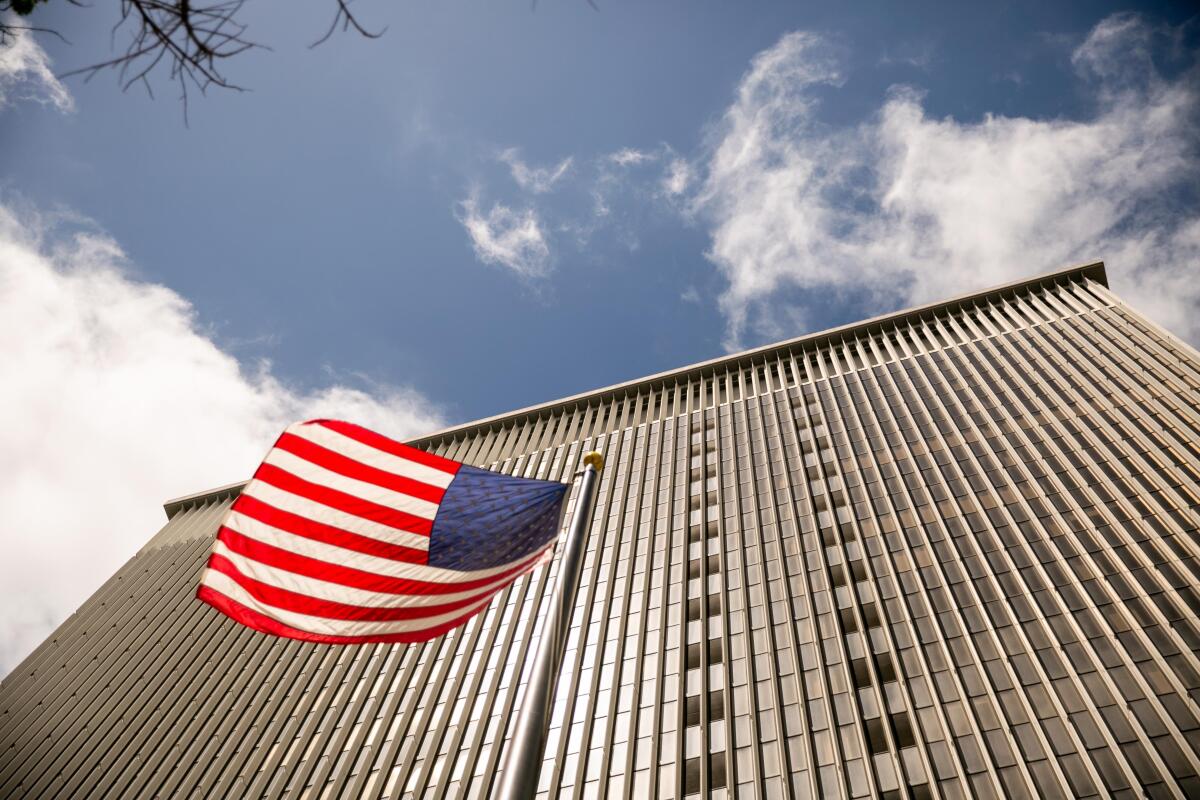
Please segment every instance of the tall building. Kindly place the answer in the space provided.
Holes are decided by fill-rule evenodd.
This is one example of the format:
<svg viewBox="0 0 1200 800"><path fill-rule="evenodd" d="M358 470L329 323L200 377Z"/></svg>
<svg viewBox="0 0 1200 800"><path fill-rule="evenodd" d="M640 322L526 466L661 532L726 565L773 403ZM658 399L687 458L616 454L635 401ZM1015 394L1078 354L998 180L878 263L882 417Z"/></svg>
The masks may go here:
<svg viewBox="0 0 1200 800"><path fill-rule="evenodd" d="M541 779L541 797L603 798L1200 797L1200 354L1141 317L1107 289L1103 265L1093 264L835 329L442 431L414 444L456 459L526 476L570 480L584 451L600 448L607 457ZM468 625L426 645L323 646L276 639L243 629L192 598L203 561L236 485L169 502L165 527L0 685L0 797L486 797L499 769L505 730L520 700L519 669L534 646L553 567L521 580Z"/></svg>

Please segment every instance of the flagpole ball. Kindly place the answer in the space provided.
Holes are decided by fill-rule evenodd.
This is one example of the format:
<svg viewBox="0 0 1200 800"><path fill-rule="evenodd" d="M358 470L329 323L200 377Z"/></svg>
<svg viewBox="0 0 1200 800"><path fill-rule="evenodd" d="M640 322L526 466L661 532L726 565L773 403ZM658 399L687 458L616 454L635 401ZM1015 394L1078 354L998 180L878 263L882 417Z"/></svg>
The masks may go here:
<svg viewBox="0 0 1200 800"><path fill-rule="evenodd" d="M583 456L582 462L586 468L586 466L593 466L597 472L602 471L604 464L604 459L602 454L598 451L590 451Z"/></svg>

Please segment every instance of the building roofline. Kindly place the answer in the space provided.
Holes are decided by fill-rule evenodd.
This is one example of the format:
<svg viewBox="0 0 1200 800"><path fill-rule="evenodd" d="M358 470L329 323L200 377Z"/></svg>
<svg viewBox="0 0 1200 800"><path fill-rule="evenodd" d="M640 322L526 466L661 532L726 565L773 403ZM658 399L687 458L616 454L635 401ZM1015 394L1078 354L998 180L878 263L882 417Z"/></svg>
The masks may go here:
<svg viewBox="0 0 1200 800"><path fill-rule="evenodd" d="M226 485L181 496L164 502L163 507L168 519L172 517L179 511L186 507L200 503L226 499L237 495L249 481L240 481Z"/></svg>
<svg viewBox="0 0 1200 800"><path fill-rule="evenodd" d="M606 397L628 392L632 389L702 373L720 364L739 361L749 361L798 347L819 345L832 340L874 332L886 325L909 319L924 319L955 307L1011 297L1020 293L1088 279L1109 287L1103 260L1076 265L935 302L912 307L739 352L725 355L643 377L606 386L484 418L451 426L407 440L408 445L419 445L512 421L585 402L601 401ZM243 481L180 497L163 503L168 519L187 505L235 495L247 483Z"/></svg>
<svg viewBox="0 0 1200 800"><path fill-rule="evenodd" d="M837 338L871 332L887 324L914 318L926 318L949 308L986 300L1005 298L1026 291L1087 278L1108 287L1106 271L1103 261L1095 261L957 296L950 299L908 308L863 320L699 362L511 411L489 417L452 426L407 440L409 444L417 445L549 410L628 391L633 388L702 372L724 363L749 360L806 345L813 345Z"/></svg>

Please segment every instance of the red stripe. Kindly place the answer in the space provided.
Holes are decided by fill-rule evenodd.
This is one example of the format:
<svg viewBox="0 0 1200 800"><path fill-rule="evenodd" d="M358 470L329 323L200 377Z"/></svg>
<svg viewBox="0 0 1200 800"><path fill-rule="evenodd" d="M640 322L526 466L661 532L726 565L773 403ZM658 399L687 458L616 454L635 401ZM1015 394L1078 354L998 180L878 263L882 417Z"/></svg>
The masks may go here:
<svg viewBox="0 0 1200 800"><path fill-rule="evenodd" d="M317 424L335 431L355 440L380 450L450 474L456 474L461 466L460 462L438 456L393 440L354 424L336 420L322 420L311 420L304 424Z"/></svg>
<svg viewBox="0 0 1200 800"><path fill-rule="evenodd" d="M363 499L356 496L305 480L271 464L262 463L253 477L280 489L355 516L397 529L428 536L432 528L432 521Z"/></svg>
<svg viewBox="0 0 1200 800"><path fill-rule="evenodd" d="M285 625L252 609L205 585L200 585L196 597L242 625L267 634L304 641L332 644L392 643L411 643L428 641L464 623L472 617L487 609L486 605L477 610L465 614L458 618L424 629L402 633L365 636L338 636L308 632Z"/></svg>
<svg viewBox="0 0 1200 800"><path fill-rule="evenodd" d="M304 556L255 540L223 525L218 533L219 540L236 553L252 560L290 572L319 580L368 591L400 595L432 595L453 593L482 587L520 572L529 563L542 555L540 551L507 570L485 578L455 583L434 582L390 577L339 565Z"/></svg>
<svg viewBox="0 0 1200 800"><path fill-rule="evenodd" d="M270 606L312 616L351 621L392 621L411 620L442 615L482 601L502 589L438 605L387 607L365 607L320 599L262 582L244 574L227 558L215 553L211 555L207 566L228 576L255 598Z"/></svg>
<svg viewBox="0 0 1200 800"><path fill-rule="evenodd" d="M238 497L231 509L263 523L301 537L376 557L409 563L426 564L429 552L421 549L402 546L352 532L274 507L257 498L243 494Z"/></svg>
<svg viewBox="0 0 1200 800"><path fill-rule="evenodd" d="M290 433L284 433L274 446L343 476L368 483L436 504L441 502L445 489L430 485L410 478L370 466Z"/></svg>

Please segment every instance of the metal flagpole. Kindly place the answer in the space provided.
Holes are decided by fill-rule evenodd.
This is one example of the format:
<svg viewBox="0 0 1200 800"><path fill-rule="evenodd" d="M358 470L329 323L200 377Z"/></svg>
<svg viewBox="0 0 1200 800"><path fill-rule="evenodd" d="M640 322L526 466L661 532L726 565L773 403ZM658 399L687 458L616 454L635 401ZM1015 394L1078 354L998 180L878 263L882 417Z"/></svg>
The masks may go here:
<svg viewBox="0 0 1200 800"><path fill-rule="evenodd" d="M578 588L587 536L591 521L598 477L605 461L599 452L591 451L583 457L584 468L582 484L574 515L570 524L551 601L549 616L543 629L505 760L497 798L501 800L529 800L534 797L543 760L552 704Z"/></svg>

